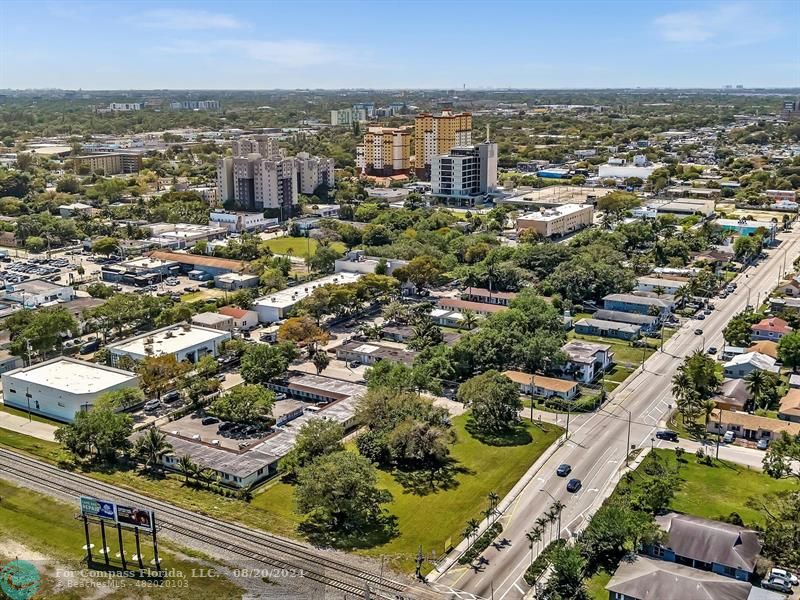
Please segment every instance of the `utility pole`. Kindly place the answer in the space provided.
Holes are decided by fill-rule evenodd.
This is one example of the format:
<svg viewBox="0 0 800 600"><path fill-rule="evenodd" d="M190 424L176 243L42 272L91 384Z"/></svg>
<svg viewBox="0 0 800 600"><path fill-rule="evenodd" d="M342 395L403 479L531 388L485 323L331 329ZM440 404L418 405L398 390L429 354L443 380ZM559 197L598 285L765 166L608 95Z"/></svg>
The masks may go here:
<svg viewBox="0 0 800 600"><path fill-rule="evenodd" d="M720 431L721 427L721 409L717 409L718 411L717 433L716 448L716 455L715 457L717 461L719 459L719 455L720 439L721 435Z"/></svg>
<svg viewBox="0 0 800 600"><path fill-rule="evenodd" d="M425 557L424 556L421 545L419 545L418 552L415 561L416 565L415 574L418 579L422 580L424 579L421 573L421 568L424 562Z"/></svg>
<svg viewBox="0 0 800 600"><path fill-rule="evenodd" d="M31 411L30 402L32 395L30 394L29 387L26 387L26 392L25 397L26 395L28 413L29 419L29 423L32 422Z"/></svg>

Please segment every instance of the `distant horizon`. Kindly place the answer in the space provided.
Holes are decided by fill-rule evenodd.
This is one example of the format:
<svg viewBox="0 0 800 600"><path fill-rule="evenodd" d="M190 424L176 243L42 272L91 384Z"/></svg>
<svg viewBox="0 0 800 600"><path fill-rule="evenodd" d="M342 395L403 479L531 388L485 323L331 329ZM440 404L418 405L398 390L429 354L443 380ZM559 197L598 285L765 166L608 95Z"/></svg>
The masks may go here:
<svg viewBox="0 0 800 600"><path fill-rule="evenodd" d="M300 88L213 88L209 87L185 88L77 88L52 87L0 88L2 92L49 91L84 92L215 92L312 92L316 91L337 92L424 92L428 91L461 92L507 91L514 92L583 91L628 91L632 90L651 91L701 91L732 92L763 91L800 93L800 85L795 86L764 86L733 88L720 87L644 86L598 87L493 87L455 88L443 86L437 87L322 87Z"/></svg>
<svg viewBox="0 0 800 600"><path fill-rule="evenodd" d="M0 54L0 89L128 90L395 89L575 89L720 89L725 85L747 85L750 90L800 86L800 29L800 4L794 0L659 0L635 3L622 0L541 0L534 2L493 0L488 11L486 2L368 0L230 0L223 4L206 0L151 0L113 2L106 0L6 0L0 4L0 40L6 50Z"/></svg>

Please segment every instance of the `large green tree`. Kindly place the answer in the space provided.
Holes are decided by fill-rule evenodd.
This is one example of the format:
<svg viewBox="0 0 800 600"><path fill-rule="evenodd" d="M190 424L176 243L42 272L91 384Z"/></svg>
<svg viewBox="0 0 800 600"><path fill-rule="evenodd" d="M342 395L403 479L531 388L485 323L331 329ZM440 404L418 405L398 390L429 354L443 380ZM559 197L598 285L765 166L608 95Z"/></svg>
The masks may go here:
<svg viewBox="0 0 800 600"><path fill-rule="evenodd" d="M778 354L780 359L784 366L789 367L795 372L800 364L800 332L795 331L781 337L778 344Z"/></svg>
<svg viewBox="0 0 800 600"><path fill-rule="evenodd" d="M271 420L275 399L274 393L259 385L249 384L244 384L233 388L214 401L209 410L223 420L238 423L263 423L268 424Z"/></svg>
<svg viewBox="0 0 800 600"><path fill-rule="evenodd" d="M518 423L520 419L519 412L522 408L522 402L518 386L507 377L497 371L491 370L483 374L473 377L459 386L457 393L457 399L470 409L472 418L477 429L484 433L500 433L509 429Z"/></svg>
<svg viewBox="0 0 800 600"><path fill-rule="evenodd" d="M241 374L245 382L252 384L265 384L274 378L286 372L291 361L297 356L296 347L291 342L283 342L276 345L255 344L248 347L241 358Z"/></svg>
<svg viewBox="0 0 800 600"><path fill-rule="evenodd" d="M129 450L131 445L128 439L133 430L133 420L130 415L118 413L118 406L113 399L101 397L89 410L78 412L73 422L58 428L55 432L55 439L77 458L113 462L118 458L119 454L124 454Z"/></svg>

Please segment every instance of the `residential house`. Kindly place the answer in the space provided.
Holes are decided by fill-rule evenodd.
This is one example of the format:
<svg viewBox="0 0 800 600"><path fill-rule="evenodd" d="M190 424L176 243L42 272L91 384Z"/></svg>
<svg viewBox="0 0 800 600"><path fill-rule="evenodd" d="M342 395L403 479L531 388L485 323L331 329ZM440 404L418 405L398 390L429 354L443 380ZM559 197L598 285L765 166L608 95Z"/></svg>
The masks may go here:
<svg viewBox="0 0 800 600"><path fill-rule="evenodd" d="M631 294L609 294L603 298L603 307L607 310L619 311L654 316L666 317L671 313L675 306L674 298L670 296L654 297Z"/></svg>
<svg viewBox="0 0 800 600"><path fill-rule="evenodd" d="M350 340L335 348L336 357L340 360L348 362L354 361L366 365L372 365L382 360L404 363L409 366L413 363L418 353L410 350L373 342L364 343L356 341Z"/></svg>
<svg viewBox="0 0 800 600"><path fill-rule="evenodd" d="M563 372L570 375L577 381L585 383L591 383L609 369L613 361L613 353L610 345L590 342L582 340L570 340L561 349L568 355L568 360L562 367Z"/></svg>
<svg viewBox="0 0 800 600"><path fill-rule="evenodd" d="M725 410L743 411L746 407L752 398L746 381L742 379L724 379L717 394L712 399L716 404L717 407Z"/></svg>
<svg viewBox="0 0 800 600"><path fill-rule="evenodd" d="M792 298L793 297L795 298L800 297L800 279L796 276L789 280L780 284L776 291L784 296Z"/></svg>
<svg viewBox="0 0 800 600"><path fill-rule="evenodd" d="M781 400L778 412L778 417L783 420L796 423L800 423L800 389L795 388L791 388Z"/></svg>
<svg viewBox="0 0 800 600"><path fill-rule="evenodd" d="M463 299L468 301L481 303L494 304L505 306L509 306L512 301L517 297L517 293L513 292L505 292L491 291L485 288L469 287L464 290L462 297Z"/></svg>
<svg viewBox="0 0 800 600"><path fill-rule="evenodd" d="M770 357L777 360L778 358L778 344L775 342L767 340L762 340L754 343L748 348L747 352L756 352Z"/></svg>
<svg viewBox="0 0 800 600"><path fill-rule="evenodd" d="M800 312L800 297L785 297L783 298L770 298L770 308L773 313L781 313L785 312L796 313Z"/></svg>
<svg viewBox="0 0 800 600"><path fill-rule="evenodd" d="M233 328L242 331L248 331L258 327L258 313L255 311L232 306L225 306L218 310L219 314L229 317L233 319Z"/></svg>
<svg viewBox="0 0 800 600"><path fill-rule="evenodd" d="M776 317L769 317L751 326L752 333L751 338L756 341L761 340L778 341L785 335L792 332L793 328L783 319Z"/></svg>
<svg viewBox="0 0 800 600"><path fill-rule="evenodd" d="M772 441L781 435L784 431L791 435L800 434L800 423L791 422L745 413L716 409L712 412L706 429L713 434L723 435L728 431L734 432L737 437L754 442L763 439Z"/></svg>
<svg viewBox="0 0 800 600"><path fill-rule="evenodd" d="M481 302L470 301L453 298L441 298L438 303L438 306L443 309L462 312L466 310L469 310L479 315L487 316L487 315L506 310L507 306L501 304Z"/></svg>
<svg viewBox="0 0 800 600"><path fill-rule="evenodd" d="M723 365L724 372L724 376L730 378L745 378L753 371L757 369L775 373L779 373L779 367L775 366L776 360L766 355L755 352L746 352L746 353L735 356Z"/></svg>
<svg viewBox="0 0 800 600"><path fill-rule="evenodd" d="M409 325L386 325L381 327L381 338L387 340L402 343L409 342L414 336L414 328ZM462 334L457 332L445 331L443 334L443 344L451 345L457 342L460 338Z"/></svg>
<svg viewBox="0 0 800 600"><path fill-rule="evenodd" d="M745 581L739 581L710 572L696 569L680 564L656 560L643 556L633 556L622 561L611 579L605 587L609 594L609 600L693 600L697 599L718 600L781 600L784 596L755 586Z"/></svg>
<svg viewBox="0 0 800 600"><path fill-rule="evenodd" d="M599 320L631 324L639 326L642 332L652 333L658 330L660 325L659 317L634 313L610 310L598 309L591 317Z"/></svg>
<svg viewBox="0 0 800 600"><path fill-rule="evenodd" d="M578 392L578 384L573 381L530 374L523 372L511 370L507 370L503 374L519 386L520 392L524 394L549 398L555 396L567 400L574 399Z"/></svg>
<svg viewBox="0 0 800 600"><path fill-rule="evenodd" d="M579 334L599 336L628 340L637 339L640 335L641 328L637 325L625 323L621 323L590 318L583 318L575 323L575 332Z"/></svg>
<svg viewBox="0 0 800 600"><path fill-rule="evenodd" d="M673 562L743 581L749 581L755 570L756 562L761 549L758 533L741 526L672 512L656 518L656 522L667 534L663 542L650 546L645 550L652 556L668 562Z"/></svg>
<svg viewBox="0 0 800 600"><path fill-rule="evenodd" d="M672 279L656 277L638 277L636 283L636 290L642 292L652 292L661 295L666 294L671 295L675 295L677 291L689 282L685 279Z"/></svg>
<svg viewBox="0 0 800 600"><path fill-rule="evenodd" d="M232 331L234 326L232 317L213 312L206 312L193 315L191 319L192 324L222 331Z"/></svg>
<svg viewBox="0 0 800 600"><path fill-rule="evenodd" d="M792 374L789 378L789 384L790 388L796 389L800 389L800 374Z"/></svg>

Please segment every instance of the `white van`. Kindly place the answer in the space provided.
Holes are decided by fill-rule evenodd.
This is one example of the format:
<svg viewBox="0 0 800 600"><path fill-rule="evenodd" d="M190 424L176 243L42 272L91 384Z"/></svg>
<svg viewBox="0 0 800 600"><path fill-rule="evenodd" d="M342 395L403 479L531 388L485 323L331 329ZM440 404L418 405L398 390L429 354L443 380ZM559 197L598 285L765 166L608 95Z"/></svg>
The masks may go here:
<svg viewBox="0 0 800 600"><path fill-rule="evenodd" d="M734 431L729 430L724 434L723 438L723 442L726 443L732 443L734 440L736 435Z"/></svg>

